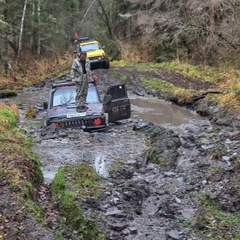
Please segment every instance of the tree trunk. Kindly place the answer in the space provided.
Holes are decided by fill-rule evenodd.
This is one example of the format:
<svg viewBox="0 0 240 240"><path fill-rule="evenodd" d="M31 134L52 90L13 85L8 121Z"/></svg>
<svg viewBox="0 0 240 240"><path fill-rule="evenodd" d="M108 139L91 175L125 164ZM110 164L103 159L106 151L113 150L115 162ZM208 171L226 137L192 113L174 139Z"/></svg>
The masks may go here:
<svg viewBox="0 0 240 240"><path fill-rule="evenodd" d="M92 2L85 13L83 18L80 24L80 30L81 28L85 18L87 15L93 4L96 0L93 0Z"/></svg>
<svg viewBox="0 0 240 240"><path fill-rule="evenodd" d="M41 42L40 35L41 37L40 33L40 29L41 19L40 20L41 14L41 0L38 0L38 41L37 50L37 54L40 55L41 51Z"/></svg>
<svg viewBox="0 0 240 240"><path fill-rule="evenodd" d="M214 34L215 30L215 0L213 0L211 1L210 10L210 27L209 25L211 33Z"/></svg>
<svg viewBox="0 0 240 240"><path fill-rule="evenodd" d="M22 40L23 32L25 17L26 12L26 8L28 0L25 0L23 11L22 16L20 29L19 40L19 45L18 49L17 58L18 59L20 58L20 54L22 49Z"/></svg>
<svg viewBox="0 0 240 240"><path fill-rule="evenodd" d="M35 4L34 0L32 0L32 16L31 29L32 27L31 32L32 32L30 42L31 50L33 53L34 45L34 24L35 10Z"/></svg>
<svg viewBox="0 0 240 240"><path fill-rule="evenodd" d="M110 38L113 39L112 29L110 23L108 16L104 7L101 1L102 0L98 0L100 6L102 10L103 16L102 18L105 19L105 23L107 27L109 34Z"/></svg>

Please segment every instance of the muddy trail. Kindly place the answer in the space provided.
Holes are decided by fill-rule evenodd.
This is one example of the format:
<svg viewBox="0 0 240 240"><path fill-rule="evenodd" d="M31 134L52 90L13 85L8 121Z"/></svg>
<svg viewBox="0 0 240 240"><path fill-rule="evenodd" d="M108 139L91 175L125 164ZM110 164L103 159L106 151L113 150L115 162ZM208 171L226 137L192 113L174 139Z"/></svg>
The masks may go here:
<svg viewBox="0 0 240 240"><path fill-rule="evenodd" d="M160 93L154 93L147 91L141 86L137 72L121 69L94 70L100 81L98 88L103 95L108 86L119 82L120 76L125 75L132 106L132 117L117 124L110 124L108 131L104 132L87 133L79 129L70 129L57 132L48 132L43 126L45 114L41 104L47 100L50 86L54 79L47 79L45 84L24 90L16 97L7 101L19 101L21 105L21 127L25 129L27 136L32 136L36 144L34 151L40 156L46 189L50 185L59 167L83 163L87 163L96 168L101 180L101 190L98 198L84 199L81 204L84 214L94 221L109 240L151 240L188 239L205 240L212 220L215 224L216 219L205 218L204 199L208 199L227 215L231 213L238 213L240 200L238 180L239 180L240 148L240 128L239 119L232 114L227 114L216 106L209 105L202 97L189 103L191 110L174 105L164 101L165 96ZM178 87L182 83L182 87L208 90L211 86L203 82L184 78L180 75L176 75L162 70L161 74L172 83L177 80ZM28 239L53 239L54 232L58 227L55 214L50 224L45 225L50 229L48 233L41 231L30 234ZM238 239L239 226L233 225L230 231L224 227L219 230L228 232L224 239ZM36 109L38 116L34 119L24 119L24 112L30 108ZM82 239L70 232L64 232L64 239ZM204 113L208 118L202 117L194 112Z"/></svg>

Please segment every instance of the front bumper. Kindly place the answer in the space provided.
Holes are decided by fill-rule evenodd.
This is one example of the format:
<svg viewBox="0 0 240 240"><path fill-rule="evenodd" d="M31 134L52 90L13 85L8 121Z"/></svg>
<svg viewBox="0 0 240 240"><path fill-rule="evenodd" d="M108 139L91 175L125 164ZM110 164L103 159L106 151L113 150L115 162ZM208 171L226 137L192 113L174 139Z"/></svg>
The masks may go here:
<svg viewBox="0 0 240 240"><path fill-rule="evenodd" d="M70 128L79 127L85 130L92 130L103 129L107 127L108 125L108 121L106 115L96 115L92 116L86 116L82 118L55 118L47 120L47 126L54 125L56 129L61 129ZM94 124L94 120L100 118L102 119L101 124L97 124L99 125Z"/></svg>
<svg viewBox="0 0 240 240"><path fill-rule="evenodd" d="M96 57L88 59L90 60L90 64L102 64L107 62L109 60L105 57L103 58L101 57Z"/></svg>

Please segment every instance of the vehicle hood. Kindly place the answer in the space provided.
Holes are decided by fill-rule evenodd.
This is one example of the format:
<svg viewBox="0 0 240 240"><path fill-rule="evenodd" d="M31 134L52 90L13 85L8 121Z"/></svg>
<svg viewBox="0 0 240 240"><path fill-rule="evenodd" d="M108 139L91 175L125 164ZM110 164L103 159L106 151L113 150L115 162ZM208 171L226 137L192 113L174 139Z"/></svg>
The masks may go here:
<svg viewBox="0 0 240 240"><path fill-rule="evenodd" d="M67 116L67 114L72 114L77 113L76 111L76 107L74 106L72 107L60 106L58 107L54 107L48 111L48 117L51 118L61 117L63 118ZM87 104L88 108L89 108L87 112L87 116L95 115L100 114L101 114L103 109L103 105L99 103L95 104Z"/></svg>
<svg viewBox="0 0 240 240"><path fill-rule="evenodd" d="M106 55L105 54L105 52L101 49L97 50L89 51L87 53L87 57L90 58L102 56Z"/></svg>

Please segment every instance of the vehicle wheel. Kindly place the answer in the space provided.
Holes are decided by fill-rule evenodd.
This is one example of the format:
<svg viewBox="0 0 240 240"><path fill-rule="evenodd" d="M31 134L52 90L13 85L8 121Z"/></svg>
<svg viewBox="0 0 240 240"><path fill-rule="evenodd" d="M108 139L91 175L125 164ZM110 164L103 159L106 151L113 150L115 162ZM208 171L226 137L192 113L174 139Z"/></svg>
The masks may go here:
<svg viewBox="0 0 240 240"><path fill-rule="evenodd" d="M45 120L44 123L44 127L48 127L50 125L50 121L49 120Z"/></svg>
<svg viewBox="0 0 240 240"><path fill-rule="evenodd" d="M103 66L105 69L109 69L110 65L108 58L104 63Z"/></svg>

